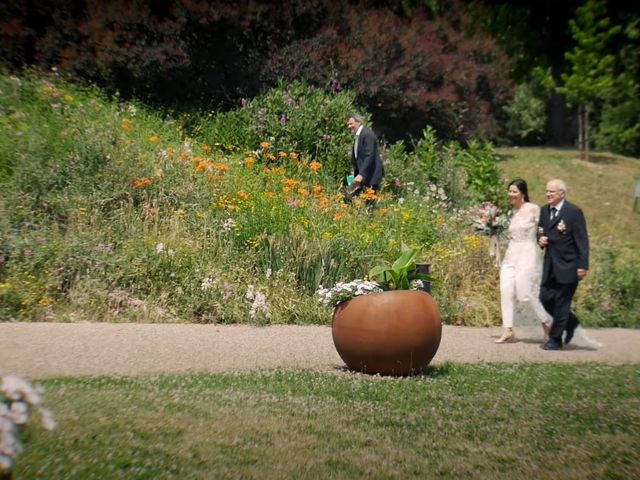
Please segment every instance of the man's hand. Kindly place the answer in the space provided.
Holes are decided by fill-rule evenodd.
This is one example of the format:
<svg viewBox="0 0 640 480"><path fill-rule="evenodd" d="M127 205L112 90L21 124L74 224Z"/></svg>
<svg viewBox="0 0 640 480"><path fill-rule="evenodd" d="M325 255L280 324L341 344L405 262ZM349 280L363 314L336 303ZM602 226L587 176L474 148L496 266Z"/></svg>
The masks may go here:
<svg viewBox="0 0 640 480"><path fill-rule="evenodd" d="M581 280L586 277L587 273L587 270L585 269L577 269L577 273L579 280Z"/></svg>
<svg viewBox="0 0 640 480"><path fill-rule="evenodd" d="M358 174L355 178L354 181L358 183L362 183L363 179L362 175Z"/></svg>

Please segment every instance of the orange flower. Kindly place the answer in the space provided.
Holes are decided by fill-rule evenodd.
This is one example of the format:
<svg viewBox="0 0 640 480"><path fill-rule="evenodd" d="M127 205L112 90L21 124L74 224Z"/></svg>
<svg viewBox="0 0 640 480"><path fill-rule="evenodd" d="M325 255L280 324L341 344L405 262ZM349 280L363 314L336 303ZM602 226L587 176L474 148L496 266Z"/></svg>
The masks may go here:
<svg viewBox="0 0 640 480"><path fill-rule="evenodd" d="M267 154L266 157L267 161L273 162L276 161L276 156L272 154Z"/></svg>
<svg viewBox="0 0 640 480"><path fill-rule="evenodd" d="M291 188L286 186L285 185L282 189L283 192L285 193L289 193L291 192Z"/></svg>
<svg viewBox="0 0 640 480"><path fill-rule="evenodd" d="M239 191L238 193L237 191L237 196L242 199L245 200L249 198L249 195L243 191Z"/></svg>
<svg viewBox="0 0 640 480"><path fill-rule="evenodd" d="M287 152L281 151L279 151L278 154L279 157L282 158L286 158L288 156Z"/></svg>
<svg viewBox="0 0 640 480"><path fill-rule="evenodd" d="M322 164L319 162L314 160L309 164L309 168L313 171L315 172L319 171L322 167Z"/></svg>
<svg viewBox="0 0 640 480"><path fill-rule="evenodd" d="M299 156L298 153L294 152L290 152L289 155L289 156L294 162L298 160Z"/></svg>
<svg viewBox="0 0 640 480"><path fill-rule="evenodd" d="M160 141L160 137L157 135L153 135L149 137L149 142L154 143L154 144Z"/></svg>
<svg viewBox="0 0 640 480"><path fill-rule="evenodd" d="M224 172L229 170L229 165L219 162L213 162L215 163L210 163L210 168L213 170Z"/></svg>
<svg viewBox="0 0 640 480"><path fill-rule="evenodd" d="M344 218L344 214L340 213L335 213L333 219L334 221L338 221Z"/></svg>
<svg viewBox="0 0 640 480"><path fill-rule="evenodd" d="M282 180L282 182L283 184L290 187L294 187L298 185L298 181L295 180L290 178L286 178Z"/></svg>
<svg viewBox="0 0 640 480"><path fill-rule="evenodd" d="M249 167L255 164L256 160L254 157L250 157L250 156L244 158L244 165L248 167Z"/></svg>
<svg viewBox="0 0 640 480"><path fill-rule="evenodd" d="M359 197L360 198L367 201L375 201L379 198L375 191L371 188L367 188Z"/></svg>
<svg viewBox="0 0 640 480"><path fill-rule="evenodd" d="M319 185L314 185L313 188L313 192L316 196L317 195L321 194L322 190L322 187Z"/></svg>
<svg viewBox="0 0 640 480"><path fill-rule="evenodd" d="M267 149L271 147L271 143L264 141L260 143L260 147L264 149Z"/></svg>
<svg viewBox="0 0 640 480"><path fill-rule="evenodd" d="M122 121L121 127L124 132L128 132L132 131L133 127L133 123L131 119L125 118Z"/></svg>
<svg viewBox="0 0 640 480"><path fill-rule="evenodd" d="M268 198L276 198L277 196L278 195L274 192L270 191L266 191L265 193L264 191L264 196Z"/></svg>
<svg viewBox="0 0 640 480"><path fill-rule="evenodd" d="M207 144L204 144L202 147L203 152L208 153L210 153L212 151L212 147Z"/></svg>
<svg viewBox="0 0 640 480"><path fill-rule="evenodd" d="M145 177L141 178L132 180L132 184L134 188L143 188L146 186L150 185L152 182L149 178Z"/></svg>
<svg viewBox="0 0 640 480"><path fill-rule="evenodd" d="M388 209L386 208L380 208L376 210L376 214L380 216L386 216L388 212Z"/></svg>
<svg viewBox="0 0 640 480"><path fill-rule="evenodd" d="M298 193L302 196L307 196L309 195L309 191L308 190L304 188L300 188L299 190L298 188Z"/></svg>

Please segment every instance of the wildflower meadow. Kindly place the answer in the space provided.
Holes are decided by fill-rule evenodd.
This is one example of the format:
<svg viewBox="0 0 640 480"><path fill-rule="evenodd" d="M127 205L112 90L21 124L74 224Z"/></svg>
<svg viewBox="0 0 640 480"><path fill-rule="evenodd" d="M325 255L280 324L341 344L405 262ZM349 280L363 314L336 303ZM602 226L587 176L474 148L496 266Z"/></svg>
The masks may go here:
<svg viewBox="0 0 640 480"><path fill-rule="evenodd" d="M0 121L4 134L0 142L0 318L5 321L96 321L327 324L333 307L322 302L317 290L365 278L372 265L397 257L403 243L418 250L418 261L429 264L436 281L433 293L446 323L469 325L499 324L498 270L486 236L476 235L470 213L485 201L505 208L505 184L499 173L497 155L490 144L474 140L463 146L455 142L440 142L429 127L413 145L381 145L386 176L380 193L366 192L351 203L345 202L345 178L350 168L348 153L353 138L344 125L349 114L359 109L349 91L328 92L297 82L282 84L254 99L247 99L233 111L170 115L65 81L57 74L26 73L21 76L0 75ZM581 304L586 308L609 300L616 311L615 324L624 324L637 304L638 292L616 303L613 287L628 292L639 276L628 266L609 261L613 268L624 270L625 279Z"/></svg>

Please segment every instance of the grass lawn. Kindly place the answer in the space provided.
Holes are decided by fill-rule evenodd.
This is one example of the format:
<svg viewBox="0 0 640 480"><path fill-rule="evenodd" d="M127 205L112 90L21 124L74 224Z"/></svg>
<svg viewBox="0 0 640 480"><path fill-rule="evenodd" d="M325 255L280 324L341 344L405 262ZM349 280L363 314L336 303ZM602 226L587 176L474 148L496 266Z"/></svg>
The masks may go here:
<svg viewBox="0 0 640 480"><path fill-rule="evenodd" d="M355 374L280 371L232 375L201 374L134 378L93 378L46 380L45 405L53 410L60 424L56 431L45 433L29 430L28 446L17 462L15 478L102 479L325 478L432 478L551 479L640 478L640 366L532 364L518 365L491 364L463 365L447 364L429 369L425 376L405 379L382 378Z"/></svg>
<svg viewBox="0 0 640 480"><path fill-rule="evenodd" d="M503 175L510 179L520 177L526 180L529 186L531 201L540 205L546 203L544 196L546 182L552 178L561 178L567 182L569 190L568 199L581 207L585 213L592 242L604 241L608 235L612 235L617 241L638 251L640 250L640 203L637 212L633 213L634 195L636 179L640 177L640 160L611 154L594 152L589 162L579 160L579 150L540 148L501 148L497 150L501 157L499 168Z"/></svg>

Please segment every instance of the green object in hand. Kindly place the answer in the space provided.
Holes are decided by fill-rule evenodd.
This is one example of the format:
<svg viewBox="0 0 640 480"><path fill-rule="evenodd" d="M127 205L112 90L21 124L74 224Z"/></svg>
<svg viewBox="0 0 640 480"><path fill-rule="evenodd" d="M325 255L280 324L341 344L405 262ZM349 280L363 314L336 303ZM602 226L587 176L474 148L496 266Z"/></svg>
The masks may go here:
<svg viewBox="0 0 640 480"><path fill-rule="evenodd" d="M348 175L347 178L347 184L350 185L354 182L355 178L354 175Z"/></svg>

